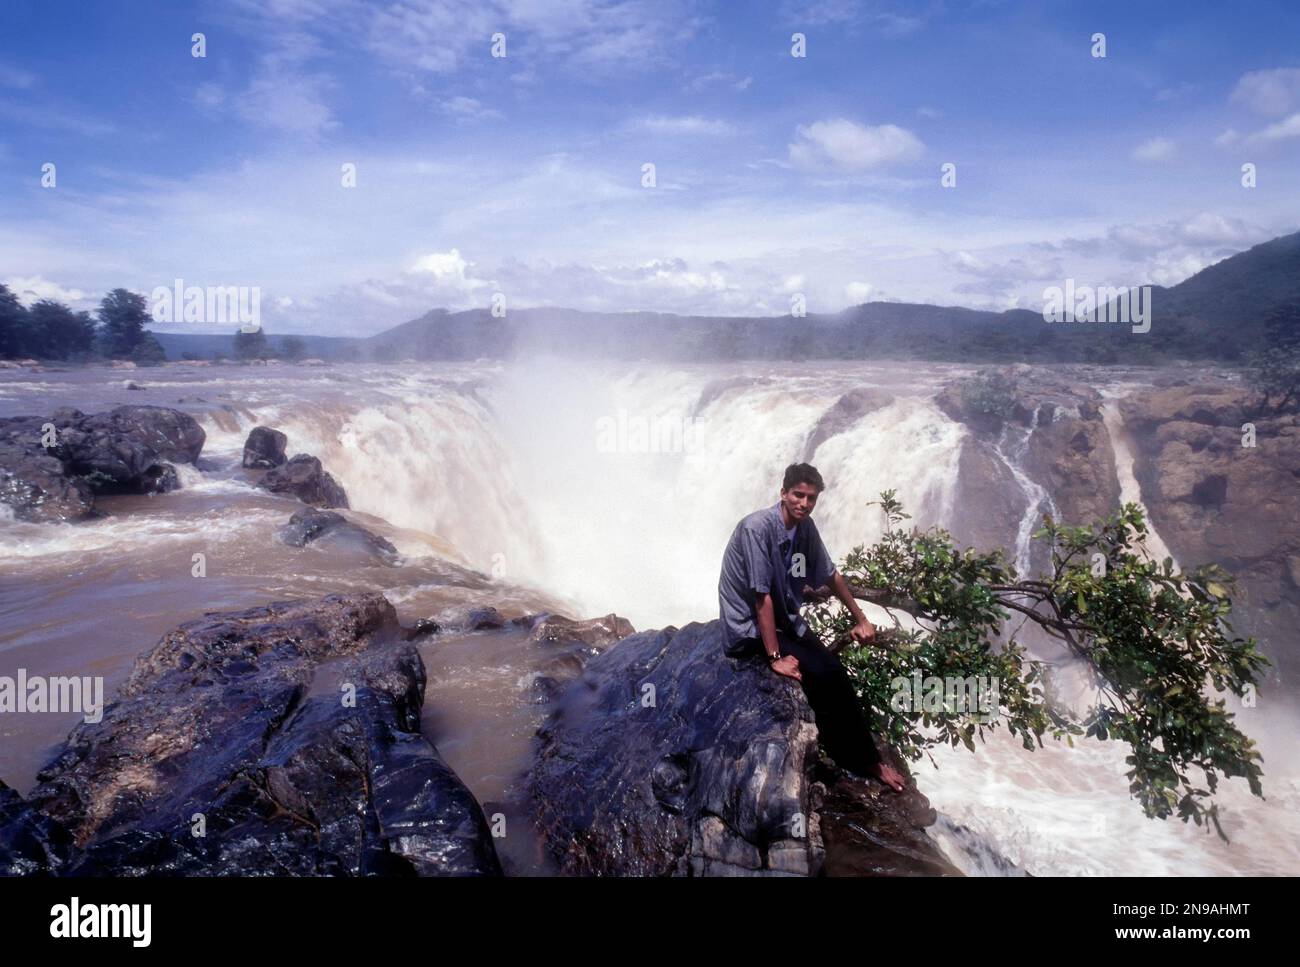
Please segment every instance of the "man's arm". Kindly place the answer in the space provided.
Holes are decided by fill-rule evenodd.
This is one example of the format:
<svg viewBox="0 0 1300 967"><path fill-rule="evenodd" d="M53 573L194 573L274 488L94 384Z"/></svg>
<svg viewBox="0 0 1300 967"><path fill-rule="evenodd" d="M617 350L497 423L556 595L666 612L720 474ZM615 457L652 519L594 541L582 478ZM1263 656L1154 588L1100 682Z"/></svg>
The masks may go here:
<svg viewBox="0 0 1300 967"><path fill-rule="evenodd" d="M765 652L769 656L779 653L779 641L776 630L774 607L770 593L758 593L755 597L757 623ZM771 663L773 670L780 674L801 680L801 674L798 669L798 660L792 655L786 655Z"/></svg>
<svg viewBox="0 0 1300 967"><path fill-rule="evenodd" d="M831 576L830 585L834 593L850 612L854 619L855 625L851 632L852 637L858 641L871 641L875 639L876 629L866 617L849 589L842 575L837 570Z"/></svg>

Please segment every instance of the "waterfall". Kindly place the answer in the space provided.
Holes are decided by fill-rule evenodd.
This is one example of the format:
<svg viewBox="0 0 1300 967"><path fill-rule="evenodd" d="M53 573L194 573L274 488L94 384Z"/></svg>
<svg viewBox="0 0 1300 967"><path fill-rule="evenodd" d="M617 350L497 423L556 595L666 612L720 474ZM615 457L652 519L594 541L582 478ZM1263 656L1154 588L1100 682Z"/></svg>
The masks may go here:
<svg viewBox="0 0 1300 967"><path fill-rule="evenodd" d="M1027 506L1019 525L1016 539L1014 563L1017 573L1023 577L1030 576L1032 547L1032 535L1046 513L1057 515L1057 508L1049 492L1023 470L1023 461L1033 434L1038 427L1042 406L1041 402L1034 410L1030 426L1025 429L1005 422L993 449L1012 474L1027 501Z"/></svg>

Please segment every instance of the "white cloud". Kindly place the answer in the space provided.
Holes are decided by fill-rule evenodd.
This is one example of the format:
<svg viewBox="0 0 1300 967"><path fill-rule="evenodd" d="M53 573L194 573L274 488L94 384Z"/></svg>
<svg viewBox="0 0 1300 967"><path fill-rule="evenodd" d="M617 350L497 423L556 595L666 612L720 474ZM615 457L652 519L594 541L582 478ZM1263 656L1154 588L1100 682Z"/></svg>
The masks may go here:
<svg viewBox="0 0 1300 967"><path fill-rule="evenodd" d="M1214 143L1219 146L1228 146L1236 143L1241 137L1235 129L1228 128L1215 138Z"/></svg>
<svg viewBox="0 0 1300 967"><path fill-rule="evenodd" d="M1233 103L1240 104L1257 113L1268 116L1282 115L1293 109L1293 105L1300 104L1300 68L1281 68L1247 73L1239 80L1230 98Z"/></svg>
<svg viewBox="0 0 1300 967"><path fill-rule="evenodd" d="M716 137L733 135L736 130L734 126L725 121L694 116L669 117L661 116L650 116L633 122L631 127L642 129L656 135L667 136L705 136Z"/></svg>
<svg viewBox="0 0 1300 967"><path fill-rule="evenodd" d="M1144 142L1133 151L1132 156L1134 160L1146 162L1161 162L1170 160L1176 155L1176 146L1173 141L1162 137L1155 137Z"/></svg>
<svg viewBox="0 0 1300 967"><path fill-rule="evenodd" d="M476 99L464 96L456 96L440 102L439 109L444 113L454 117L457 121L465 123L484 120L499 119L503 117L501 112L485 105Z"/></svg>
<svg viewBox="0 0 1300 967"><path fill-rule="evenodd" d="M67 288L39 276L25 277L12 277L5 279L4 283L21 302L29 307L37 301L49 299L74 306L87 298L86 293L76 288Z"/></svg>
<svg viewBox="0 0 1300 967"><path fill-rule="evenodd" d="M868 301L870 295L873 290L873 286L869 283L857 281L853 281L844 286L844 295L848 302L852 305L862 304Z"/></svg>
<svg viewBox="0 0 1300 967"><path fill-rule="evenodd" d="M695 77L685 86L687 90L700 91L713 87L725 87L738 92L746 90L751 86L753 78L750 76L740 77L730 72L717 70Z"/></svg>
<svg viewBox="0 0 1300 967"><path fill-rule="evenodd" d="M797 140L788 146L791 163L806 170L837 169L843 171L861 171L884 165L914 160L924 153L924 145L909 131L891 124L870 127L845 119L832 119L797 127Z"/></svg>
<svg viewBox="0 0 1300 967"><path fill-rule="evenodd" d="M407 271L414 274L427 273L440 282L453 281L472 287L487 283L467 278L466 272L473 264L464 259L457 247L445 252L432 252L417 258Z"/></svg>
<svg viewBox="0 0 1300 967"><path fill-rule="evenodd" d="M1252 143L1268 142L1281 140L1300 136L1300 111L1283 120L1273 124L1261 131L1252 134L1247 140Z"/></svg>
<svg viewBox="0 0 1300 967"><path fill-rule="evenodd" d="M1165 286L1173 286L1183 281L1210 264L1205 258L1192 254L1178 256L1164 255L1157 258L1154 264L1148 268L1143 283Z"/></svg>

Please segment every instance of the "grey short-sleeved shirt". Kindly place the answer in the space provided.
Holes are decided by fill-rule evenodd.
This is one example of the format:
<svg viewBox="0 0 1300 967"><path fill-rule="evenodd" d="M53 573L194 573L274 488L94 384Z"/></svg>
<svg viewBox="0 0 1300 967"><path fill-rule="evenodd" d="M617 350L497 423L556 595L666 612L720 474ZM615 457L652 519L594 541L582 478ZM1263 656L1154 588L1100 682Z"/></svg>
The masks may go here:
<svg viewBox="0 0 1300 967"><path fill-rule="evenodd" d="M756 597L758 593L769 592L772 596L777 628L799 637L808 629L799 615L805 585L816 588L826 585L835 573L835 567L811 518L806 518L796 526L793 545L789 540L778 503L750 514L737 523L724 553L719 583L720 618L723 624L726 654L737 654L740 639L761 637L757 626Z"/></svg>

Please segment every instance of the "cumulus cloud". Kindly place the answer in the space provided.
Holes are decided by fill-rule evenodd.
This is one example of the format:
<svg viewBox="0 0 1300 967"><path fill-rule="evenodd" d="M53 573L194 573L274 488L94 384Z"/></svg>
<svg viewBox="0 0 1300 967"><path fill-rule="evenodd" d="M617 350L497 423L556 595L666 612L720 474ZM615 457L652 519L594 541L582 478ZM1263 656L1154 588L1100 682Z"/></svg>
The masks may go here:
<svg viewBox="0 0 1300 967"><path fill-rule="evenodd" d="M499 119L503 117L501 112L485 105L477 99L465 96L456 96L443 100L439 105L439 111L452 117L459 123L469 123L488 120Z"/></svg>
<svg viewBox="0 0 1300 967"><path fill-rule="evenodd" d="M873 290L873 286L869 283L858 281L851 281L844 288L844 294L847 301L852 305L862 304L867 302Z"/></svg>
<svg viewBox="0 0 1300 967"><path fill-rule="evenodd" d="M39 276L5 278L4 283L21 302L29 307L37 301L48 299L75 306L87 299L87 294L79 288L66 288L59 284Z"/></svg>
<svg viewBox="0 0 1300 967"><path fill-rule="evenodd" d="M1300 68L1278 68L1247 73L1240 78L1230 98L1233 103L1239 104L1256 113L1266 116L1277 116L1287 113L1300 103Z"/></svg>
<svg viewBox="0 0 1300 967"><path fill-rule="evenodd" d="M1146 162L1164 162L1172 159L1176 153L1176 146L1174 142L1166 138L1156 137L1147 140L1137 147L1132 154L1134 160Z"/></svg>
<svg viewBox="0 0 1300 967"><path fill-rule="evenodd" d="M881 166L914 160L924 153L924 146L912 132L894 125L866 126L846 119L821 120L797 129L795 141L788 145L791 164L806 170L832 169L849 172L863 171Z"/></svg>
<svg viewBox="0 0 1300 967"><path fill-rule="evenodd" d="M1257 143L1277 141L1296 137L1300 137L1300 111L1285 119L1273 124L1262 130L1251 135L1247 140L1251 143Z"/></svg>

